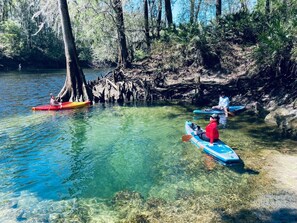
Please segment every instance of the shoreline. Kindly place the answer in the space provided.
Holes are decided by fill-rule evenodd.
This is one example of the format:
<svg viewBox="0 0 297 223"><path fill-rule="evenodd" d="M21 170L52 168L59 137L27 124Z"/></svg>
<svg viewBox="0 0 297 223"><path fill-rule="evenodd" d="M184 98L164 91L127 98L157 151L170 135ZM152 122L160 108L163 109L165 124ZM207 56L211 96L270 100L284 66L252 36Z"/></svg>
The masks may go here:
<svg viewBox="0 0 297 223"><path fill-rule="evenodd" d="M266 157L269 162L263 168L268 177L268 178L272 180L272 190L261 195L251 204L253 212L261 222L297 222L297 158L297 154L285 154L275 151L271 151Z"/></svg>
<svg viewBox="0 0 297 223"><path fill-rule="evenodd" d="M271 161L267 167L266 167L269 172L268 175L275 180L276 184L274 185L279 189L287 190L296 194L297 196L297 155L287 154L277 153L279 154L271 154Z"/></svg>

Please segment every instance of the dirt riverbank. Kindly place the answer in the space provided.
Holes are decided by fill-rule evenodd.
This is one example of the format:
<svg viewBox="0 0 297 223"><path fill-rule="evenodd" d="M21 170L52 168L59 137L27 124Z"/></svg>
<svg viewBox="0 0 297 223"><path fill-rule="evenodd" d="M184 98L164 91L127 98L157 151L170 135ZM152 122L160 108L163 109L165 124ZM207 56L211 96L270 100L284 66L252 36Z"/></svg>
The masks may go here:
<svg viewBox="0 0 297 223"><path fill-rule="evenodd" d="M273 190L261 196L252 204L252 208L254 213L261 222L297 222L297 155L284 154L277 152L272 152L267 156L268 164L263 169L272 180L273 182Z"/></svg>

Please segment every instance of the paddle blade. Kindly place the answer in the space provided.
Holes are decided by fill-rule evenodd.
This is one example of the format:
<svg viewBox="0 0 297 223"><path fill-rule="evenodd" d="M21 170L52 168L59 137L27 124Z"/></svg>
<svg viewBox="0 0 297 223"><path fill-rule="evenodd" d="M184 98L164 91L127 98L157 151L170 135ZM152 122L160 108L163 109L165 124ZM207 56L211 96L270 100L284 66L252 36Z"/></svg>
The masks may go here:
<svg viewBox="0 0 297 223"><path fill-rule="evenodd" d="M228 111L228 115L231 115L229 116L234 117L235 115L235 113L231 112Z"/></svg>
<svg viewBox="0 0 297 223"><path fill-rule="evenodd" d="M183 134L182 139L183 142L187 142L194 136L190 135L184 135Z"/></svg>

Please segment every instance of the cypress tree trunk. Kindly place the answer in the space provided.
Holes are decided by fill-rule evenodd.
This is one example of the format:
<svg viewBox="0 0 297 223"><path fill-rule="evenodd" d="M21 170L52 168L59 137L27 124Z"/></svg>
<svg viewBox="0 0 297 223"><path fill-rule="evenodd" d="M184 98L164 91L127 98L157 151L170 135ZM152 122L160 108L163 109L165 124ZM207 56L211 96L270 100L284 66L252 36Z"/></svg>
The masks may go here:
<svg viewBox="0 0 297 223"><path fill-rule="evenodd" d="M87 85L84 74L79 65L78 58L71 26L69 14L68 9L67 0L59 0L59 8L61 16L62 28L64 44L65 48L66 64L66 80L64 86L60 92L58 96L64 101L92 101L93 97L91 90Z"/></svg>
<svg viewBox="0 0 297 223"><path fill-rule="evenodd" d="M216 18L218 22L219 17L221 16L222 6L222 1L220 0L216 0Z"/></svg>
<svg viewBox="0 0 297 223"><path fill-rule="evenodd" d="M172 16L171 1L169 0L165 0L165 8L166 16L168 24L168 26L171 26L173 22Z"/></svg>
<svg viewBox="0 0 297 223"><path fill-rule="evenodd" d="M194 16L195 4L195 0L190 0L190 24L193 24L194 22Z"/></svg>
<svg viewBox="0 0 297 223"><path fill-rule="evenodd" d="M130 67L130 63L128 59L128 52L126 40L125 29L123 13L122 5L121 0L113 0L113 7L116 14L116 23L118 36L119 46L119 53L118 66L122 66L124 68Z"/></svg>
<svg viewBox="0 0 297 223"><path fill-rule="evenodd" d="M149 23L148 8L148 4L147 0L144 0L144 20L145 30L145 34L147 46L147 51L151 50L150 49L150 43L149 28Z"/></svg>
<svg viewBox="0 0 297 223"><path fill-rule="evenodd" d="M158 9L157 24L157 38L160 38L161 22L162 14L162 0L159 0Z"/></svg>

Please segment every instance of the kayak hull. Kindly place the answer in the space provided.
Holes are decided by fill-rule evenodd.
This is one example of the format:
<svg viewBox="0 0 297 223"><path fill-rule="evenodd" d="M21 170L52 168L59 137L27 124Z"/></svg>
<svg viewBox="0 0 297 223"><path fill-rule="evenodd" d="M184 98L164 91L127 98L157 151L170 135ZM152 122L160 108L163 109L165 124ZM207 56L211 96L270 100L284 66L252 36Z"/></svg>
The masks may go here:
<svg viewBox="0 0 297 223"><path fill-rule="evenodd" d="M193 113L196 114L224 114L224 111L219 109L205 109L203 110L194 110ZM246 107L244 106L229 106L229 112L236 112L244 109Z"/></svg>
<svg viewBox="0 0 297 223"><path fill-rule="evenodd" d="M32 106L32 110L48 111L49 110L61 110L72 109L79 108L87 106L88 106L92 103L89 101L85 102L65 102L61 103L61 105L54 106L52 105L44 105L33 107Z"/></svg>
<svg viewBox="0 0 297 223"><path fill-rule="evenodd" d="M191 142L197 147L201 149L206 153L210 155L224 165L229 165L236 164L240 163L240 159L238 155L235 153L233 149L220 140L217 141L213 143L213 146L209 146L209 142L203 140L196 135L192 127L192 122L186 120L185 124L185 128L186 132L188 135L192 135Z"/></svg>

